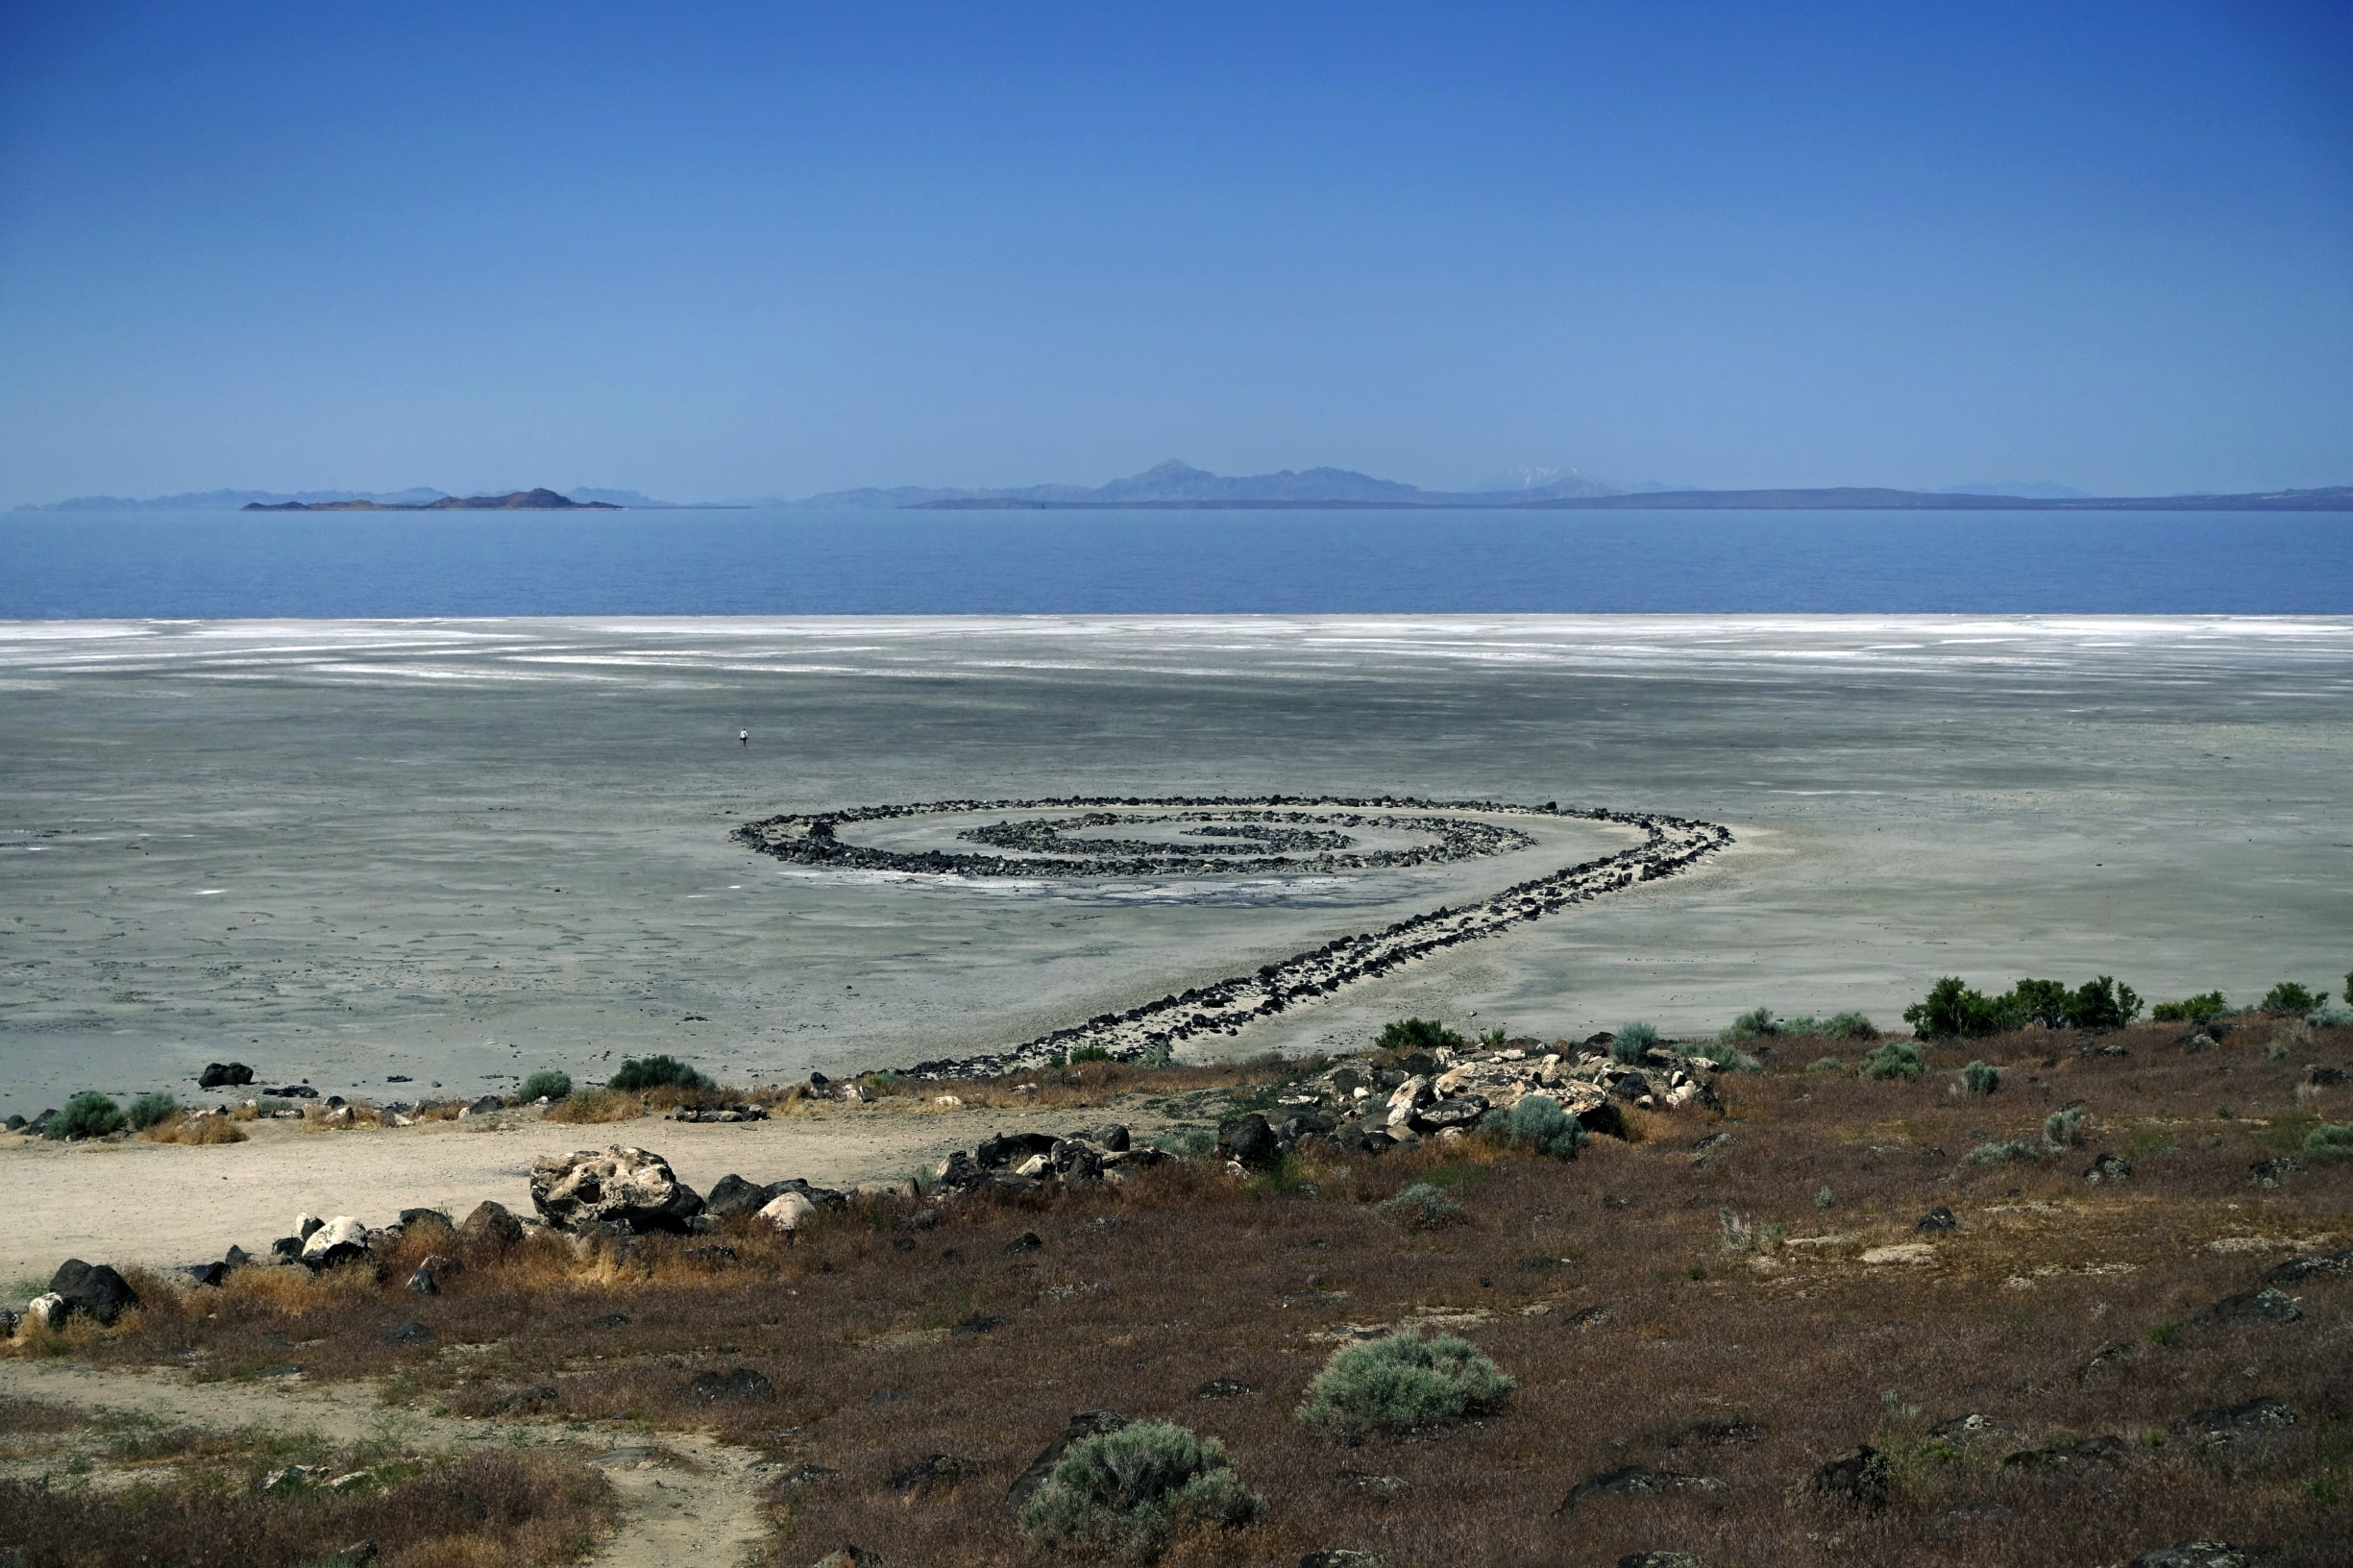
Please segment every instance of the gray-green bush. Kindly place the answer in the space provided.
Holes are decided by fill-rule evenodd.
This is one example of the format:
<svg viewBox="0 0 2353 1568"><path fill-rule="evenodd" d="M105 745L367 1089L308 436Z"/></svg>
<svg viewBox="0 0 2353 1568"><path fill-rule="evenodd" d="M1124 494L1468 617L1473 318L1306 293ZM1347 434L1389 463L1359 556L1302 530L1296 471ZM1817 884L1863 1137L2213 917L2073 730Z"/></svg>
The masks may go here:
<svg viewBox="0 0 2353 1568"><path fill-rule="evenodd" d="M567 1073L553 1069L542 1069L533 1072L523 1081L520 1091L522 1099L528 1102L544 1097L553 1100L559 1100L569 1097L573 1091L573 1083Z"/></svg>
<svg viewBox="0 0 2353 1568"><path fill-rule="evenodd" d="M1998 1090L2001 1076L1998 1068L1980 1060L1973 1060L1961 1069L1961 1080L1970 1093L1980 1095L1992 1094Z"/></svg>
<svg viewBox="0 0 2353 1568"><path fill-rule="evenodd" d="M2018 1141L1989 1141L1973 1147L1968 1157L1970 1163L1977 1164L1993 1164L2023 1160L2039 1160L2043 1151L2030 1144Z"/></svg>
<svg viewBox="0 0 2353 1568"><path fill-rule="evenodd" d="M1203 1438L1171 1422L1135 1422L1111 1433L1090 1435L1073 1444L1020 1513L1018 1526L1035 1541L1050 1546L1094 1543L1115 1545L1131 1561L1149 1561L1162 1554L1175 1531L1185 1526L1237 1527L1256 1522L1266 1513L1263 1500L1244 1487L1216 1437Z"/></svg>
<svg viewBox="0 0 2353 1568"><path fill-rule="evenodd" d="M2071 1107L2052 1112L2044 1122L2044 1135L2047 1145L2053 1150L2062 1150L2078 1146L2083 1142L2082 1126L2085 1113L2079 1108Z"/></svg>
<svg viewBox="0 0 2353 1568"><path fill-rule="evenodd" d="M1395 1220L1409 1230L1430 1230L1462 1222L1467 1218L1466 1211L1447 1198L1441 1188L1430 1183L1418 1182L1409 1186L1391 1199L1373 1205L1374 1212Z"/></svg>
<svg viewBox="0 0 2353 1568"><path fill-rule="evenodd" d="M1845 1063L1840 1057L1826 1055L1815 1060L1803 1069L1808 1073L1840 1072L1845 1071Z"/></svg>
<svg viewBox="0 0 2353 1568"><path fill-rule="evenodd" d="M1638 1065L1643 1059L1643 1054L1649 1047L1657 1044L1660 1037L1655 1027L1648 1022L1637 1021L1625 1024L1614 1033L1610 1049L1613 1060L1622 1065Z"/></svg>
<svg viewBox="0 0 2353 1568"><path fill-rule="evenodd" d="M1926 1066L1920 1048L1909 1041L1892 1041L1879 1043L1865 1055L1861 1068L1861 1075L1866 1079L1917 1081L1925 1075Z"/></svg>
<svg viewBox="0 0 2353 1568"><path fill-rule="evenodd" d="M1335 1353L1311 1384L1308 1400L1295 1412L1299 1421L1317 1426L1409 1428L1460 1419L1492 1409L1515 1384L1489 1359L1461 1338L1443 1335L1425 1340L1412 1332L1398 1332L1378 1339L1347 1345Z"/></svg>
<svg viewBox="0 0 2353 1568"><path fill-rule="evenodd" d="M2316 1127L2308 1134L2304 1147L2309 1153L2334 1155L2353 1155L2353 1124L2337 1125L2324 1123Z"/></svg>
<svg viewBox="0 0 2353 1568"><path fill-rule="evenodd" d="M1782 1032L1770 1008L1759 1007L1740 1015L1718 1036L1719 1042L1728 1044L1775 1035Z"/></svg>
<svg viewBox="0 0 2353 1568"><path fill-rule="evenodd" d="M176 1098L167 1092L152 1091L135 1097L125 1115L129 1124L135 1131L143 1131L163 1121L176 1113L179 1108Z"/></svg>
<svg viewBox="0 0 2353 1568"><path fill-rule="evenodd" d="M95 1091L82 1091L73 1095L46 1125L42 1136L51 1140L106 1136L121 1129L124 1121L123 1112L110 1097Z"/></svg>
<svg viewBox="0 0 2353 1568"><path fill-rule="evenodd" d="M1587 1130L1551 1096L1532 1094L1523 1097L1501 1121L1504 1140L1511 1146L1529 1148L1559 1160L1574 1159L1588 1139Z"/></svg>

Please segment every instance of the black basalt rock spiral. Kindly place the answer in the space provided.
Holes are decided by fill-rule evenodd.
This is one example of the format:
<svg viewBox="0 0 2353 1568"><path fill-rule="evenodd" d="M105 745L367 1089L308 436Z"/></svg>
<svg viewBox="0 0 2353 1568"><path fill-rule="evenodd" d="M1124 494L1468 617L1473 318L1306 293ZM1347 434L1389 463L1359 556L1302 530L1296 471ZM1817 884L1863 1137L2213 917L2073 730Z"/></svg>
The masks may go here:
<svg viewBox="0 0 2353 1568"><path fill-rule="evenodd" d="M1042 1066L1058 1053L1093 1046L1127 1060L1207 1034L1234 1035L1247 1025L1458 943L1492 936L1622 889L1673 876L1733 843L1728 827L1666 815L1492 801L1435 801L1406 797L1121 796L937 801L780 816L743 825L732 836L751 848L788 862L841 870L963 877L1104 878L1333 873L1436 865L1527 849L1538 842L1508 819L1577 819L1641 830L1641 845L1511 885L1466 907L1437 909L1263 965L1256 971L1102 1015L996 1053L919 1063L909 1074L926 1078L968 1077ZM860 823L924 817L1043 811L1065 815L986 823L957 834L976 850L892 850L859 844L842 832ZM1366 846L1367 830L1410 841L1385 849ZM1157 827L1164 839L1107 836Z"/></svg>

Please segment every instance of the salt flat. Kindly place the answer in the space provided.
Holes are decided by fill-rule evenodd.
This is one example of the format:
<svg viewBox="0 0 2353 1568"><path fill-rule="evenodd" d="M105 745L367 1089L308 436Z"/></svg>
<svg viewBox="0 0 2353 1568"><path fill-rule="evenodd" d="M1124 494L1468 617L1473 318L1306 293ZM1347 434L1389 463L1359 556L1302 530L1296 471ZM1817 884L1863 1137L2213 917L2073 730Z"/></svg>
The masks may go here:
<svg viewBox="0 0 2353 1568"><path fill-rule="evenodd" d="M75 1089L183 1088L206 1060L244 1059L269 1079L384 1096L500 1087L542 1065L593 1078L623 1055L670 1050L743 1082L986 1050L1469 895L1620 842L1563 837L1521 857L1335 877L955 882L778 866L728 839L749 818L877 802L1085 795L1395 795L1603 805L1727 822L1739 843L1699 870L1441 956L1244 1030L1236 1051L1356 1042L1382 1019L1413 1011L1556 1036L1648 1017L1671 1032L1711 1031L1739 1009L1864 1010L1886 1024L1936 976L2118 975L2149 995L2218 986L2244 1001L2280 977L2341 985L2353 946L2353 628L2348 619L1626 618L1085 618L8 624L0 626L0 1109L31 1114Z"/></svg>

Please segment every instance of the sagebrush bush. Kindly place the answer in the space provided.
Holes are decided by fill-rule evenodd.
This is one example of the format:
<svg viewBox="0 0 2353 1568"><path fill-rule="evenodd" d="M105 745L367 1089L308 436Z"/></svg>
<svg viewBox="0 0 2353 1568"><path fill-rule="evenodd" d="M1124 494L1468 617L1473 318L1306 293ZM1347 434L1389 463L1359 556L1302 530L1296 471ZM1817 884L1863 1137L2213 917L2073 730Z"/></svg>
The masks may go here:
<svg viewBox="0 0 2353 1568"><path fill-rule="evenodd" d="M1443 1190L1431 1183L1418 1182L1409 1186L1392 1198L1372 1206L1375 1212L1391 1218L1410 1230L1435 1229L1464 1221L1467 1217L1466 1211L1447 1198Z"/></svg>
<svg viewBox="0 0 2353 1568"><path fill-rule="evenodd" d="M2353 1007L2330 998L2323 1001L2306 1017L2306 1022L2315 1026L2339 1027L2353 1025Z"/></svg>
<svg viewBox="0 0 2353 1568"><path fill-rule="evenodd" d="M567 1073L553 1069L542 1069L533 1072L524 1080L520 1090L520 1096L526 1103L544 1097L553 1100L563 1100L573 1093L573 1083Z"/></svg>
<svg viewBox="0 0 2353 1568"><path fill-rule="evenodd" d="M2078 1146L2083 1142L2082 1125L2085 1113L2079 1108L2071 1107L2053 1112L2046 1118L2043 1131L2047 1145L2055 1151Z"/></svg>
<svg viewBox="0 0 2353 1568"><path fill-rule="evenodd" d="M1640 1065L1646 1049L1658 1043L1660 1037L1655 1027L1648 1022L1637 1021L1625 1024L1614 1033L1610 1049L1613 1060L1622 1065Z"/></svg>
<svg viewBox="0 0 2353 1568"><path fill-rule="evenodd" d="M1264 1500L1245 1489L1216 1437L1202 1438L1173 1422L1136 1422L1110 1433L1087 1436L1071 1446L1018 1516L1021 1530L1035 1540L1049 1546L1093 1542L1115 1544L1131 1561L1148 1561L1162 1554L1174 1531L1188 1524L1231 1528L1254 1523L1265 1514Z"/></svg>
<svg viewBox="0 0 2353 1568"><path fill-rule="evenodd" d="M51 1140L106 1136L121 1129L124 1122L123 1113L111 1098L102 1093L85 1090L74 1094L44 1127L43 1137Z"/></svg>
<svg viewBox="0 0 2353 1568"><path fill-rule="evenodd" d="M1998 1090L2001 1076L1998 1068L1980 1060L1973 1060L1961 1069L1961 1078L1969 1092L1979 1095L1991 1094Z"/></svg>
<svg viewBox="0 0 2353 1568"><path fill-rule="evenodd" d="M2353 1155L2353 1124L2336 1125L2324 1123L2314 1128L2305 1140L2304 1147L2307 1152L2317 1154L2341 1155Z"/></svg>
<svg viewBox="0 0 2353 1568"><path fill-rule="evenodd" d="M1311 1384L1309 1399L1294 1413L1310 1426L1345 1425L1400 1429L1456 1420L1491 1410L1515 1384L1489 1359L1461 1338L1443 1335L1425 1340L1412 1332L1397 1332L1381 1338L1348 1345L1336 1352Z"/></svg>
<svg viewBox="0 0 2353 1568"><path fill-rule="evenodd" d="M717 1086L690 1065L665 1054L644 1059L626 1059L607 1083L609 1089L624 1091L639 1091L661 1089L675 1089L693 1090L713 1089Z"/></svg>
<svg viewBox="0 0 2353 1568"><path fill-rule="evenodd" d="M1845 1064L1842 1058L1826 1055L1815 1060L1804 1068L1806 1073L1840 1072L1845 1071Z"/></svg>
<svg viewBox="0 0 2353 1568"><path fill-rule="evenodd" d="M1979 1144L1973 1148L1968 1157L1970 1163L1977 1164L1992 1164L2022 1160L2033 1160L2041 1158L2043 1151L2025 1142L1997 1140Z"/></svg>
<svg viewBox="0 0 2353 1568"><path fill-rule="evenodd" d="M1502 1120L1502 1134L1510 1146L1529 1148L1556 1159L1573 1159L1588 1140L1587 1130L1551 1096L1532 1094L1524 1096Z"/></svg>
<svg viewBox="0 0 2353 1568"><path fill-rule="evenodd" d="M128 1108L126 1119L133 1130L143 1132L172 1116L180 1109L174 1096L165 1092L152 1091L135 1097Z"/></svg>
<svg viewBox="0 0 2353 1568"><path fill-rule="evenodd" d="M1775 1035L1781 1032L1770 1008L1759 1007L1739 1016L1718 1035L1719 1043L1732 1043Z"/></svg>
<svg viewBox="0 0 2353 1568"><path fill-rule="evenodd" d="M1861 1074L1865 1079L1917 1081L1925 1075L1926 1065L1919 1046L1909 1041L1893 1041L1880 1043L1866 1054L1861 1065Z"/></svg>

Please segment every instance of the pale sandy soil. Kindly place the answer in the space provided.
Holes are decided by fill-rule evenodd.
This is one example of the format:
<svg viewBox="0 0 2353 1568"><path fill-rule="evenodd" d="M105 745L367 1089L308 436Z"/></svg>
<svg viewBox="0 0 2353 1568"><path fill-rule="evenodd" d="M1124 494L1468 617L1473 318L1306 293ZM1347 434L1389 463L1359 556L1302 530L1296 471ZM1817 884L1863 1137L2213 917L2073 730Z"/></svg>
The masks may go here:
<svg viewBox="0 0 2353 1568"><path fill-rule="evenodd" d="M763 1464L756 1455L691 1433L664 1433L659 1442L686 1463L650 1462L641 1434L566 1423L435 1417L414 1409L386 1409L364 1387L309 1385L295 1378L257 1383L193 1383L171 1373L100 1371L61 1361L0 1360L0 1394L105 1412L133 1413L201 1430L262 1429L281 1435L306 1432L341 1444L382 1439L417 1454L452 1453L527 1443L562 1442L585 1450L611 1481L626 1510L620 1530L590 1560L619 1568L725 1568L747 1556L766 1533L755 1501Z"/></svg>
<svg viewBox="0 0 2353 1568"><path fill-rule="evenodd" d="M0 1180L41 1198L14 1209L0 1226L0 1300L21 1307L65 1258L168 1267L218 1258L233 1242L257 1252L291 1230L298 1214L352 1214L374 1226L391 1221L406 1207L439 1207L457 1218L487 1198L528 1216L527 1174L534 1157L620 1142L649 1148L670 1160L680 1178L703 1192L729 1171L761 1183L797 1176L826 1187L909 1175L1000 1130L1069 1131L1119 1118L1146 1137L1166 1123L1140 1109L1007 1111L906 1107L888 1102L866 1107L832 1105L811 1113L747 1124L686 1124L652 1118L592 1125L542 1122L525 1113L465 1121L422 1123L412 1128L310 1133L286 1123L251 1123L248 1143L205 1146L158 1145L137 1139L72 1145L0 1136Z"/></svg>

